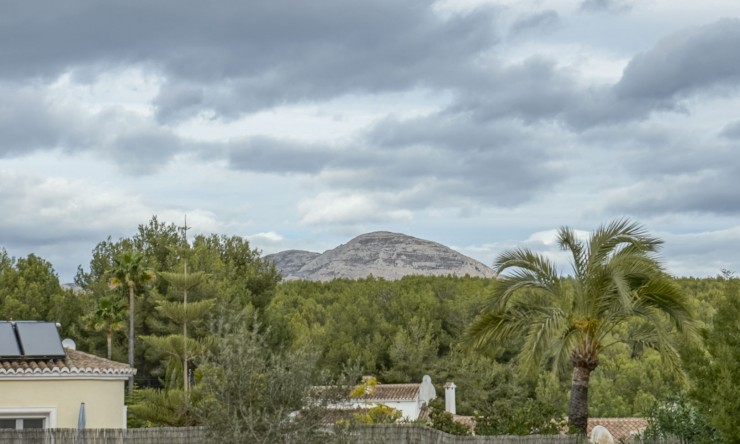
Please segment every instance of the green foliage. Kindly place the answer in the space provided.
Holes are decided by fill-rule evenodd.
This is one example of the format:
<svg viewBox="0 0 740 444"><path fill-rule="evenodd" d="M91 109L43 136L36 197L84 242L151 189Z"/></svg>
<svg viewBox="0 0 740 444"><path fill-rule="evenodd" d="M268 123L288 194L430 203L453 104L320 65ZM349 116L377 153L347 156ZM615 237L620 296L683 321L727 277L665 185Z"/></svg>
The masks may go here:
<svg viewBox="0 0 740 444"><path fill-rule="evenodd" d="M270 348L256 326L248 329L243 323L227 324L219 334L215 350L208 354L201 369L203 373L202 386L204 400L199 409L199 414L215 440L224 443L245 443L324 442L326 438L322 430L321 420L324 414L320 405L309 403L310 388L315 380L313 356L297 352L281 352Z"/></svg>
<svg viewBox="0 0 740 444"><path fill-rule="evenodd" d="M426 373L436 382L455 381L459 414L477 415L494 428L524 430L522 417L552 411L555 419L566 411L570 377L549 372L558 362L550 354L535 371L522 372L524 355L518 354L536 334L525 329L516 330L509 341L498 341L473 353L459 346L464 330L481 313L491 309L489 295L500 285L496 279L410 276L394 282L380 279L340 280L325 283L296 281L281 283L274 267L242 238L217 235L195 236L189 248L177 226L159 222L155 216L128 238L102 241L93 250L88 270L79 269L76 281L85 291L62 291L50 263L34 255L15 260L0 249L0 319L39 319L62 322L61 335L75 338L79 349L105 356L110 332L112 359L125 360L125 336L120 327L121 308L126 308L127 288L115 293L107 286L117 257L128 251L139 253L143 266L161 277L145 295L143 286L136 285L135 316L137 381L141 386L166 387L166 391L145 390L135 405L150 405L152 414L141 414L133 425L176 424L178 412L190 401L177 387L183 382L183 322L187 322L190 369L197 373L202 361L199 352L207 350L216 338L208 327L225 316L242 314L252 327L259 326L262 344L284 359L310 350L316 373L340 375L349 363L362 368L360 374L375 374L382 383L419 382ZM595 416L639 416L667 394L684 390L692 407L730 442L736 441L734 418L740 417L735 394L739 379L737 278L727 275L708 279L684 278L673 281L685 295L685 308L696 316L707 345L679 340L684 365L693 385L685 387L653 348L663 339L668 339L668 353L673 345L668 317L654 313L655 304L645 308L657 320L658 330L631 317L604 336L597 369L590 375L590 412ZM540 289L523 290L511 299L541 304L549 302ZM563 278L558 281L569 302L576 303L577 280ZM594 317L585 317L579 324L585 333L605 328ZM549 341L541 351L549 351L561 343ZM186 259L191 278L181 278ZM188 309L182 306L184 287L188 292Z"/></svg>
<svg viewBox="0 0 740 444"><path fill-rule="evenodd" d="M609 348L601 354L599 367L593 372L589 387L590 413L596 417L631 417L643 415L656 401L667 393L678 391L682 386L671 372L666 371L659 354L653 350L646 350L639 356L633 356L632 352L626 344L622 343Z"/></svg>
<svg viewBox="0 0 740 444"><path fill-rule="evenodd" d="M740 386L740 311L740 280L727 271L719 281L723 288L723 294L716 306L716 310L711 323L705 331L706 350L688 347L684 359L694 383L690 392L693 402L709 424L715 429L725 442L740 442L740 429L737 425L737 419L740 415L740 398L737 391Z"/></svg>
<svg viewBox="0 0 740 444"><path fill-rule="evenodd" d="M528 397L521 402L514 402L509 399L501 399L496 401L483 412L475 417L476 423L475 431L477 435L503 435L558 434L567 428L567 422L561 412L541 401Z"/></svg>
<svg viewBox="0 0 740 444"><path fill-rule="evenodd" d="M393 282L370 278L356 281L336 280L329 282L314 282L296 281L282 283L266 311L266 320L271 326L275 341L291 343L296 350L309 345L319 350L319 368L334 373L348 362L358 362L366 373L379 375L384 382L419 382L424 374L429 373L438 359L450 352L462 331L461 325L473 319L485 299L491 281L487 279L443 277L407 277Z"/></svg>
<svg viewBox="0 0 740 444"><path fill-rule="evenodd" d="M145 343L142 338L155 336L164 337L184 333L183 323L187 322L187 336L201 344L210 334L207 327L212 320L224 313L250 313L263 308L271 299L279 278L274 266L259 257L259 252L251 248L245 239L215 235L195 237L190 248L182 235L182 230L173 224L164 224L154 217L146 224L140 225L135 236L114 241L109 238L99 243L93 251L88 272L79 267L75 281L85 290L83 295L94 302L87 307L83 306L74 314L87 313L96 302L109 296L109 282L116 269L116 260L127 254L139 257L141 267L161 276L152 288L147 289L138 283L133 287L136 310L133 329L136 333L134 362L137 369L137 383L142 386L174 385L175 381L166 381L167 375L180 378L183 372L172 372L173 354L166 350L150 350L153 343ZM105 354L106 344L101 338L83 333L79 336L89 352ZM186 259L191 270L185 283L180 275ZM188 305L186 310L182 304L184 288L188 289ZM112 346L114 353L125 346L118 343L114 335ZM115 281L125 284L125 274ZM192 362L193 356L188 352L188 361Z"/></svg>
<svg viewBox="0 0 740 444"><path fill-rule="evenodd" d="M599 366L601 353L611 345L625 341L633 343L636 348L651 348L659 352L665 367L680 374L680 357L669 334L669 326L688 335L694 334L694 325L688 299L672 279L665 273L653 254L662 242L648 235L642 227L627 220L616 220L595 230L586 242L579 240L574 230L564 226L558 230L558 244L570 253L573 270L573 277L562 277L548 258L527 249L516 249L502 253L495 262L499 278L487 308L471 325L466 336L467 343L478 349L523 337L523 343L518 355L524 368L533 372L545 364L561 372L573 370L573 382L568 416L576 429L585 435L588 416L588 394L590 373ZM629 327L629 337L618 334Z"/></svg>
<svg viewBox="0 0 740 444"><path fill-rule="evenodd" d="M363 424L367 425L378 424L390 424L394 423L402 417L402 413L394 408L381 404L379 404L367 410L367 412L353 414L353 419L356 424Z"/></svg>
<svg viewBox="0 0 740 444"><path fill-rule="evenodd" d="M135 427L183 427L200 425L199 419L196 413L199 403L203 401L199 390L196 388L187 393L178 388L162 389L145 388L135 390L131 399L131 403L128 408L130 418L128 426Z"/></svg>
<svg viewBox="0 0 740 444"><path fill-rule="evenodd" d="M668 395L664 400L655 402L648 412L648 426L641 437L646 442L652 442L670 438L678 438L683 443L709 444L722 442L716 432L708 424L705 418L684 394Z"/></svg>
<svg viewBox="0 0 740 444"><path fill-rule="evenodd" d="M452 414L444 410L444 401L438 398L430 401L430 407L431 409L429 414L430 426L435 429L454 435L470 435L472 431L465 425L454 421Z"/></svg>
<svg viewBox="0 0 740 444"><path fill-rule="evenodd" d="M111 295L98 299L93 311L84 316L84 323L93 331L105 333L107 346L107 355L108 359L112 359L113 349L113 337L115 333L125 331L126 327L126 312L125 307L120 299Z"/></svg>

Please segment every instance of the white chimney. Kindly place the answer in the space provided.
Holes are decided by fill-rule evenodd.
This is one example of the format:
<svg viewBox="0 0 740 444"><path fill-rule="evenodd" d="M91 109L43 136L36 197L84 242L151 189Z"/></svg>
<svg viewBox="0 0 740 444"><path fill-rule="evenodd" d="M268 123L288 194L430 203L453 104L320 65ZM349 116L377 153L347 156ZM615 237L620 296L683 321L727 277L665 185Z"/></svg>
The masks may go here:
<svg viewBox="0 0 740 444"><path fill-rule="evenodd" d="M436 391L432 383L430 375L424 375L422 381L420 385L419 396L419 405L421 406L425 404L428 404L431 400L436 398Z"/></svg>
<svg viewBox="0 0 740 444"><path fill-rule="evenodd" d="M456 385L452 382L448 382L444 385L445 393L445 410L451 414L456 415L456 404L455 393Z"/></svg>

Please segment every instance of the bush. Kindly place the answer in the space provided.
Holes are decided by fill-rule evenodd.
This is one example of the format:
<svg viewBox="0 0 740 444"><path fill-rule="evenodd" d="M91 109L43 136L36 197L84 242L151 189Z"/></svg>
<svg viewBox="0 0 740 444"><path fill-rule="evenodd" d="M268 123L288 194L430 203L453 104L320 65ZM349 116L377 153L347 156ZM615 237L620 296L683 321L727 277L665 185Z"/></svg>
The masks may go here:
<svg viewBox="0 0 740 444"><path fill-rule="evenodd" d="M213 441L224 444L251 443L327 443L328 434L322 422L325 415L324 403L312 396L311 389L314 378L315 358L307 353L282 352L271 350L256 325L250 328L239 322L235 327L219 335L215 350L206 359L202 368L202 381L203 399L198 412L203 424L207 427Z"/></svg>
<svg viewBox="0 0 740 444"><path fill-rule="evenodd" d="M432 428L454 435L471 435L471 430L466 425L455 422L452 415L448 412L444 410L444 402L439 398L431 401L429 406L431 410L429 417Z"/></svg>

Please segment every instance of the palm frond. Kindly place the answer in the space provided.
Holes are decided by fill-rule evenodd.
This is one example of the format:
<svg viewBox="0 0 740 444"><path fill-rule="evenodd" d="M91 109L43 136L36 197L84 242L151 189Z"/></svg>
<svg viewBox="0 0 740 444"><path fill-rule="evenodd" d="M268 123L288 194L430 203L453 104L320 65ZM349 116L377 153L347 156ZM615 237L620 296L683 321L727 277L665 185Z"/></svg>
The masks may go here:
<svg viewBox="0 0 740 444"><path fill-rule="evenodd" d="M540 289L555 296L561 294L560 281L554 264L546 258L527 249L517 249L501 254L494 263L499 279L492 293L490 309L496 311L501 310L518 291L527 288ZM516 269L507 274L503 274L503 272L512 268Z"/></svg>
<svg viewBox="0 0 740 444"><path fill-rule="evenodd" d="M638 301L636 303L641 306L650 307L658 310L668 316L677 330L691 337L696 335L696 324L685 296L680 288L674 281L666 277L664 278L656 278L649 281L640 288Z"/></svg>
<svg viewBox="0 0 740 444"><path fill-rule="evenodd" d="M650 236L644 227L625 218L623 219L617 219L606 225L602 225L593 232L589 240L588 268L595 267L608 261L610 257L625 249L630 252L634 251L643 253L655 252L663 242L660 239Z"/></svg>
<svg viewBox="0 0 740 444"><path fill-rule="evenodd" d="M568 327L564 331L561 337L554 342L553 353L554 358L553 363L553 369L560 374L563 374L572 367L572 357L573 353L581 339L580 331L571 323L568 323Z"/></svg>
<svg viewBox="0 0 740 444"><path fill-rule="evenodd" d="M562 251L563 250L571 251L573 269L577 280L581 280L586 272L586 256L585 247L582 241L578 240L575 230L568 227L561 227L558 232L558 243Z"/></svg>
<svg viewBox="0 0 740 444"><path fill-rule="evenodd" d="M521 318L528 319L528 328L526 332L524 346L520 354L523 364L529 368L540 365L547 356L551 354L553 341L562 335L564 330L567 330L567 321L565 313L559 309L542 305L544 306L523 306L519 309Z"/></svg>

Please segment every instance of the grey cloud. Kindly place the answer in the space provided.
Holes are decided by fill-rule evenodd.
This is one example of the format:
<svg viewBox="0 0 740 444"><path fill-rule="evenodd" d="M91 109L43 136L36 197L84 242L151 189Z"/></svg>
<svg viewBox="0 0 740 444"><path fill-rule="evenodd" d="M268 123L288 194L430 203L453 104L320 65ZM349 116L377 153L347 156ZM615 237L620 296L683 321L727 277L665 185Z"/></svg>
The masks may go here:
<svg viewBox="0 0 740 444"><path fill-rule="evenodd" d="M326 147L285 140L280 140L268 137L255 137L245 140L224 145L230 168L237 170L259 172L296 173L315 174L328 167L339 157L341 153L333 154Z"/></svg>
<svg viewBox="0 0 740 444"><path fill-rule="evenodd" d="M740 53L737 49L740 45L740 19L726 19L715 23L673 35L661 41L652 49L633 58L625 69L621 81L615 86L615 91L620 98L629 98L661 104L678 96L717 85L728 84L736 84L740 79Z"/></svg>
<svg viewBox="0 0 740 444"><path fill-rule="evenodd" d="M585 0L580 4L580 9L589 12L625 12L631 10L634 5L631 1L621 0Z"/></svg>
<svg viewBox="0 0 740 444"><path fill-rule="evenodd" d="M614 85L584 86L575 72L557 65L555 61L540 57L532 57L514 65L492 67L486 77L472 77L468 88L459 88L457 99L451 108L455 111L469 111L477 119L485 121L515 116L530 124L549 121L564 123L577 132L604 125L620 125L625 123L642 121L657 111L686 112L683 101L689 94L710 93L716 88L740 84L740 53L736 50L740 45L740 19L726 19L712 24L673 35L656 44L651 50L635 56L626 67L620 80Z"/></svg>
<svg viewBox="0 0 740 444"><path fill-rule="evenodd" d="M101 240L111 232L105 232L113 227L120 228L133 226L142 214L146 215L149 210L142 207L140 203L130 196L121 195L114 190L99 190L86 183L61 179L43 179L0 169L0 205L3 209L3 217L0 221L0 245L12 247L25 244L36 245L52 244L61 242L85 240Z"/></svg>
<svg viewBox="0 0 740 444"><path fill-rule="evenodd" d="M338 0L296 3L286 0L263 2L227 1L214 5L193 1L178 2L176 9L169 4L136 0L122 4L105 4L82 0L57 4L28 3L5 5L0 32L0 49L3 59L0 75L9 78L54 78L61 73L87 66L100 68L137 65L156 70L165 80L157 105L162 120L181 119L206 108L228 117L286 102L319 100L351 92L394 91L425 84L449 84L450 78L469 68L480 52L488 49L496 41L492 26L493 10L483 9L444 18L433 11L433 2L426 0L399 2L388 0L349 2Z"/></svg>
<svg viewBox="0 0 740 444"><path fill-rule="evenodd" d="M735 226L731 228L720 230L678 234L659 234L666 241L663 256L667 258L666 265L676 276L714 276L719 275L722 269L738 270L740 266L737 253L737 246L740 241L740 226Z"/></svg>
<svg viewBox="0 0 740 444"><path fill-rule="evenodd" d="M540 12L521 17L514 22L511 29L511 33L517 34L529 31L540 31L551 28L558 23L560 18L558 13L553 10L546 10Z"/></svg>
<svg viewBox="0 0 740 444"><path fill-rule="evenodd" d="M466 196L476 201L509 206L514 206L529 199L544 187L562 179L567 171L553 167L550 162L558 156L554 134L543 132L540 136L528 131L515 121L476 122L461 114L441 113L425 117L405 120L387 119L374 127L368 134L369 143L393 153L389 158L390 163L384 170L384 177L430 177L451 182L444 184L445 194L461 197ZM412 154L403 159L404 151Z"/></svg>
<svg viewBox="0 0 740 444"><path fill-rule="evenodd" d="M702 135L697 135L695 128L683 128L673 124L664 124L650 120L645 122L633 122L611 127L604 126L593 128L581 134L580 140L583 144L594 146L609 146L612 153L619 155L620 163L613 168L627 171L632 175L640 178L679 176L689 173L695 173L698 167L722 169L734 162L726 144L710 142Z"/></svg>
<svg viewBox="0 0 740 444"><path fill-rule="evenodd" d="M454 112L471 112L477 120L486 120L517 117L527 122L555 119L562 115L569 107L581 100L582 89L577 84L573 73L557 68L554 61L539 57L531 57L516 65L493 70L486 79L461 93L458 102L451 107Z"/></svg>
<svg viewBox="0 0 740 444"><path fill-rule="evenodd" d="M726 125L723 128L719 134L721 137L729 139L740 139L740 120Z"/></svg>
<svg viewBox="0 0 740 444"><path fill-rule="evenodd" d="M137 129L135 132L120 134L112 140L108 147L109 155L124 172L133 175L143 175L150 174L162 168L178 153L184 150L184 144L178 137L166 130L154 127Z"/></svg>
<svg viewBox="0 0 740 444"><path fill-rule="evenodd" d="M97 156L107 159L114 163L124 172L136 175L152 173L162 167L176 154L190 148L168 128L155 125L147 119L120 109L115 109L93 114L89 110L70 104L61 104L49 99L40 91L9 84L0 86L0 95L3 99L0 110L0 158L25 155L35 151L45 151L56 149L68 152L95 152Z"/></svg>
<svg viewBox="0 0 740 444"><path fill-rule="evenodd" d="M692 213L735 215L740 213L740 196L737 192L737 179L740 169L737 164L723 169L705 169L695 173L678 176L669 176L652 180L647 180L627 189L623 190L610 200L609 208L615 211L626 212L643 216L646 215Z"/></svg>
<svg viewBox="0 0 740 444"><path fill-rule="evenodd" d="M390 118L378 123L353 145L329 146L263 137L257 137L221 145L221 149L228 160L230 167L235 170L305 175L313 184L325 189L350 192L391 193L407 194L414 198L403 202L404 208L423 208L435 206L469 206L484 203L508 206L515 206L533 197L538 191L562 179L567 173L566 169L553 167L552 162L557 156L551 133L534 135L516 122L494 122L482 125L460 116L441 113L425 117L401 120Z"/></svg>
<svg viewBox="0 0 740 444"><path fill-rule="evenodd" d="M0 135L0 157L23 155L35 151L60 147L75 139L76 129L79 124L76 120L76 116L71 115L67 110L52 106L40 95L30 90L26 90L16 85L1 85L0 90Z"/></svg>

